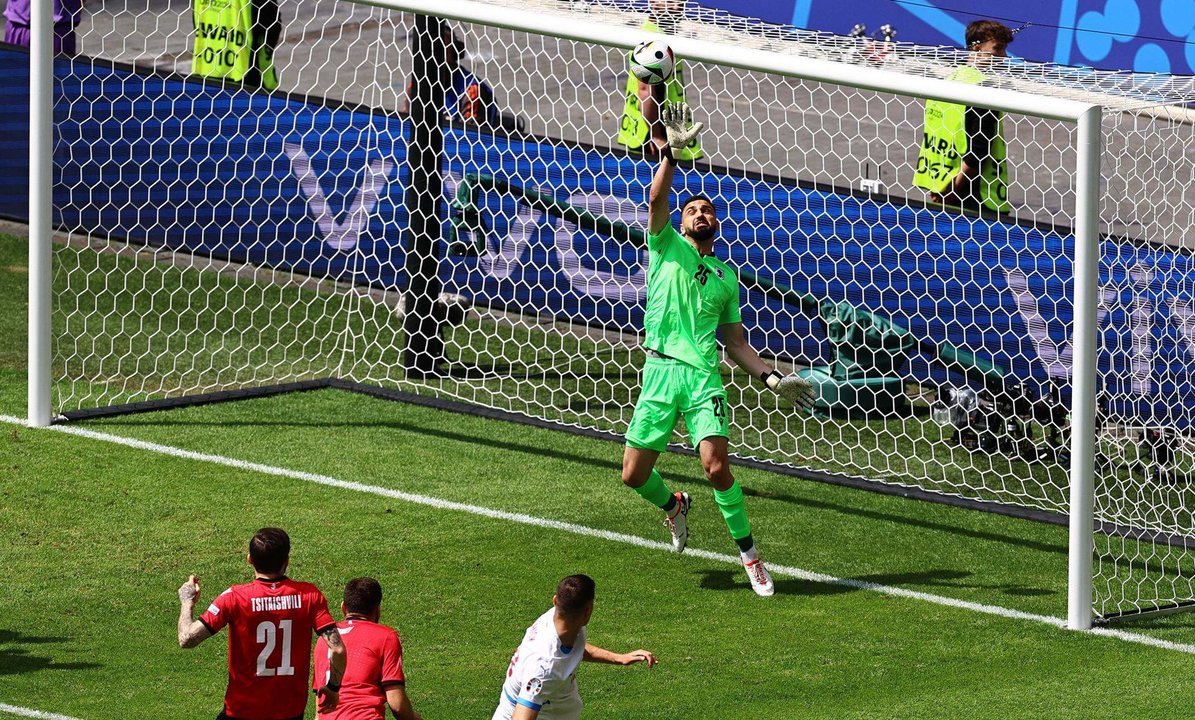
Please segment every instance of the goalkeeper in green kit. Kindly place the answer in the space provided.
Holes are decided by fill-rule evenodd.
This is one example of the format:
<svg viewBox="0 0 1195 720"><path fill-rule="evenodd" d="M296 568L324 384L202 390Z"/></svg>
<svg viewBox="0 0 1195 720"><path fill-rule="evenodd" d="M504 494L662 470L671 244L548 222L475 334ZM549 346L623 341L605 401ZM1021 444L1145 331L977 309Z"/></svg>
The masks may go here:
<svg viewBox="0 0 1195 720"><path fill-rule="evenodd" d="M684 552L688 538L687 516L692 502L687 492L671 492L653 466L671 437L679 417L683 417L732 538L737 544L753 590L761 596L771 596L775 588L754 544L741 490L729 467L727 398L719 370L716 333L720 332L727 354L738 366L799 407L810 408L814 400L811 386L802 378L781 375L762 360L745 338L740 312L740 289L736 271L715 255L714 246L720 224L712 201L704 196L690 196L681 203L680 234L671 225L670 195L675 166L672 154L689 145L703 126L693 123L688 106L680 103L664 106L659 117L668 136L651 186L647 241L649 253L644 346L647 357L642 373L642 388L627 432L622 471L622 482L665 512L675 551Z"/></svg>

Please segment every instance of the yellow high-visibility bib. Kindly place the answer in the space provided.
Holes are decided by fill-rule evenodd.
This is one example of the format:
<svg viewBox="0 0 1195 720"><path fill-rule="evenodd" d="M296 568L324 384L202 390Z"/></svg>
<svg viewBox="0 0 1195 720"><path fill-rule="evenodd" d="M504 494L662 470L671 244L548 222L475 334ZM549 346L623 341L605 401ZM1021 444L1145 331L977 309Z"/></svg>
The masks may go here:
<svg viewBox="0 0 1195 720"><path fill-rule="evenodd" d="M252 11L251 0L194 0L194 19L196 34L192 69L195 74L212 78L225 78L240 82L254 65L260 71L263 87L271 91L278 86L276 74L269 51L265 47L259 50L257 58L253 58L252 43Z"/></svg>
<svg viewBox="0 0 1195 720"><path fill-rule="evenodd" d="M913 182L915 186L940 194L944 193L960 170L963 157L967 154L969 141L966 130L965 105L929 99L926 104L923 138ZM992 139L989 157L981 158L977 197L984 207L1001 213L1010 211L1011 207L1007 200L1006 146L1002 136L1003 113L997 113L996 134ZM973 66L961 66L948 79L974 84L980 84L987 77Z"/></svg>
<svg viewBox="0 0 1195 720"><path fill-rule="evenodd" d="M638 93L639 81L629 70L626 85L624 110L620 123L617 141L630 149L640 149L650 136L650 127L642 113ZM666 93L667 101L675 103L685 102L682 60L677 59L675 72L666 82ZM704 153L696 137L680 153L674 153L674 157L679 160L694 160L703 157ZM645 21L641 27L643 31L656 33L660 32L659 27L650 21Z"/></svg>

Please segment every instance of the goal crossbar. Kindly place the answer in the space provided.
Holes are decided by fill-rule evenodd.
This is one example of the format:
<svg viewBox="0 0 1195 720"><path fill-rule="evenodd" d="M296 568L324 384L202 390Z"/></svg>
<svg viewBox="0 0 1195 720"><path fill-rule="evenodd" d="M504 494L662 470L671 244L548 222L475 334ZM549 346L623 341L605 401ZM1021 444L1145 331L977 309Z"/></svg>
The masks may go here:
<svg viewBox="0 0 1195 720"><path fill-rule="evenodd" d="M1044 95L1030 95L1000 88L973 85L812 58L794 56L723 44L697 38L669 36L669 44L679 56L690 60L879 92L983 107L1048 119L1077 122L1085 113L1101 109L1097 105ZM392 10L436 15L444 18L629 50L641 39L640 34L627 28L498 6L466 0L442 0L432 3L421 0L362 0L361 4Z"/></svg>

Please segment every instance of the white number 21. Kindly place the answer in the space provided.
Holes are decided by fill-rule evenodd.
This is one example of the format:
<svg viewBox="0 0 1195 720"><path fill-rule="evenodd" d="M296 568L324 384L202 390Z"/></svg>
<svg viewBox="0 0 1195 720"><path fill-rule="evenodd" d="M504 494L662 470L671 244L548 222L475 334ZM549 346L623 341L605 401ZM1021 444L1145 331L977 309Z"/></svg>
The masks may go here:
<svg viewBox="0 0 1195 720"><path fill-rule="evenodd" d="M292 620L282 620L277 625L269 621L263 621L256 627L256 641L264 645L257 659L257 676L261 677L282 676L294 676L295 669L291 663ZM277 644L277 635L281 632L282 640L281 665L275 668L267 667L267 663Z"/></svg>

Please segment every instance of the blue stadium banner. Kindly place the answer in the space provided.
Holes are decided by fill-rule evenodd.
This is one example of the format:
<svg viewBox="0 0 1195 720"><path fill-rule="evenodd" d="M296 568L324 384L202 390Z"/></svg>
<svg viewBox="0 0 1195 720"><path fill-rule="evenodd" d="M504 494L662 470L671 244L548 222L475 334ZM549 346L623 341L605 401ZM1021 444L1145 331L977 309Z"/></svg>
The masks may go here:
<svg viewBox="0 0 1195 720"><path fill-rule="evenodd" d="M56 103L55 220L61 226L155 246L310 273L377 287L402 288L405 167L404 120L399 117L219 88L202 82L91 65L78 76L64 58L56 64L66 102ZM719 200L726 251L732 264L819 298L851 303L891 318L924 340L949 343L994 361L1024 381L1067 380L1071 356L1074 238L1023 225L980 221L735 173L690 168L680 172L678 192L702 192ZM634 225L645 218L644 195L654 167L632 157L549 139L490 138L459 127L446 129L446 216L462 182L481 176L504 178L524 194L476 188L473 234L459 239L485 246L480 254L448 256L441 268L446 287L483 303L556 315L569 321L628 329L640 328L646 255L639 249L526 200L528 194ZM1102 251L1101 376L1109 391L1132 399L1136 413L1185 426L1195 406L1195 268L1189 255L1154 247L1106 241ZM26 217L27 54L0 46L0 207L0 216ZM827 360L831 349L812 316L751 291L744 296L744 320L756 345L808 362ZM904 370L913 379L933 374L930 364L920 357Z"/></svg>
<svg viewBox="0 0 1195 720"><path fill-rule="evenodd" d="M1195 75L1195 0L1004 0L997 4L933 0L774 0L764 3L755 0L697 0L697 4L743 16L820 31L845 34L857 23L864 24L873 32L886 23L899 30L896 39L920 44L962 46L965 26L974 19L998 19L1013 28L1029 23L1010 48L1012 54L1029 60L1119 70Z"/></svg>

